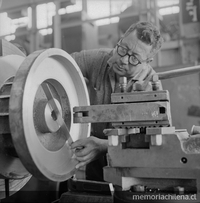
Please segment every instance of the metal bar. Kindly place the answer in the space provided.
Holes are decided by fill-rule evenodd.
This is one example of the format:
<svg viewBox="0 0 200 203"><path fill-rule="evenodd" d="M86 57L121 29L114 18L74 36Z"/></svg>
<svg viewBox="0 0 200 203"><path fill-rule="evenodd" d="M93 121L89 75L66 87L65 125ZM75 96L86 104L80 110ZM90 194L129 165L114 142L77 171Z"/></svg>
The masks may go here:
<svg viewBox="0 0 200 203"><path fill-rule="evenodd" d="M61 28L67 28L75 26L82 25L84 23L92 23L98 20L102 20L104 19L118 17L120 18L133 17L138 15L138 13L123 13L121 14L114 14L102 17L95 18L91 19L87 19L80 21L82 20L76 21L63 23L61 24ZM146 14L147 11L142 11L141 14Z"/></svg>
<svg viewBox="0 0 200 203"><path fill-rule="evenodd" d="M145 102L143 103L132 103L118 104L96 105L88 106L74 107L73 112L74 110L74 123L95 123L116 122L135 122L137 123L142 122L146 122L146 121L150 122L157 121L155 122L164 121L168 121L168 125L170 122L170 109L169 102Z"/></svg>
<svg viewBox="0 0 200 203"><path fill-rule="evenodd" d="M5 179L5 196L8 197L9 197L10 193L9 188L9 179Z"/></svg>
<svg viewBox="0 0 200 203"><path fill-rule="evenodd" d="M10 3L11 5L7 4L9 3L8 1L6 5L6 2L2 4L1 10L1 14L3 12L13 12L21 10L24 8L31 7L35 5L43 4L48 3L53 1L51 0L25 0L21 1L23 0L17 2L17 0L13 1L15 2ZM66 0L56 0L60 2L60 3L65 2L67 2L68 1L70 6L71 5L73 4L73 1Z"/></svg>
<svg viewBox="0 0 200 203"><path fill-rule="evenodd" d="M200 72L200 65L196 65L198 66L193 66L179 69L167 71L163 72L157 73L160 80L168 79L171 78L178 77L186 75L193 74L199 72Z"/></svg>
<svg viewBox="0 0 200 203"><path fill-rule="evenodd" d="M53 26L54 32L54 47L57 48L62 48L61 35L61 17L58 12L59 12L60 6L60 2L56 1L54 1L54 2L56 9L55 7L56 12L55 10L54 22Z"/></svg>
<svg viewBox="0 0 200 203"><path fill-rule="evenodd" d="M114 103L136 103L161 101L169 101L169 95L168 91L164 90L160 91L155 91L149 92L143 91L135 92L117 93L112 93L111 96L111 101L112 105Z"/></svg>
<svg viewBox="0 0 200 203"><path fill-rule="evenodd" d="M73 142L72 136L71 136L68 128L63 118L62 117L62 116L54 100L54 98L50 89L49 85L46 83L42 83L41 85L46 96L48 101L49 108L50 108L52 112L52 116L55 120L57 123L60 129L62 129L62 131L65 135L69 143Z"/></svg>

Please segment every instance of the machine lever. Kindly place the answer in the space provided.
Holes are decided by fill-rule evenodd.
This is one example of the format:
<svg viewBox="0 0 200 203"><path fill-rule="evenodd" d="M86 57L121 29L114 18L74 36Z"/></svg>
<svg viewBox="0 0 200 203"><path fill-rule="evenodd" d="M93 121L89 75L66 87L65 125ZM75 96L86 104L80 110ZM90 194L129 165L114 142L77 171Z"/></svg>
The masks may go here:
<svg viewBox="0 0 200 203"><path fill-rule="evenodd" d="M67 137L67 138L69 145L73 142L73 141L68 128L56 104L53 96L48 84L46 83L42 83L41 85L45 94L47 98L49 107L50 107L51 111L52 118L56 121L59 127L62 131L63 132L64 132Z"/></svg>

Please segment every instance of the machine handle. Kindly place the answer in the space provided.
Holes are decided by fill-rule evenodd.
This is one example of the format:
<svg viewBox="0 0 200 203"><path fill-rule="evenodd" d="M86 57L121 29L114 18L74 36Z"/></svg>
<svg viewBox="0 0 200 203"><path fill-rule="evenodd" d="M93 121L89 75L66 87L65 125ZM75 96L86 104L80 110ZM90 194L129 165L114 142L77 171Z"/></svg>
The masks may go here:
<svg viewBox="0 0 200 203"><path fill-rule="evenodd" d="M193 66L179 69L167 71L163 72L157 73L159 79L162 80L172 78L186 75L190 74L194 74L195 73L200 72L200 65L196 65L198 66Z"/></svg>

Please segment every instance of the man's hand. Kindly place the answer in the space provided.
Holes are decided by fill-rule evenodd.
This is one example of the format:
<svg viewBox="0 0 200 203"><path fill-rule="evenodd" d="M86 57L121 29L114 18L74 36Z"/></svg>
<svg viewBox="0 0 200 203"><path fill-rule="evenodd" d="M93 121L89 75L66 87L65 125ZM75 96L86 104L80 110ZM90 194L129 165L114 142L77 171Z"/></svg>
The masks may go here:
<svg viewBox="0 0 200 203"><path fill-rule="evenodd" d="M108 140L105 140L97 138L93 136L90 136L90 137L83 139L78 140L72 143L70 147L71 147L72 150L74 150L75 157L79 162L76 166L77 169L86 165L92 161L103 155L107 152L108 142Z"/></svg>

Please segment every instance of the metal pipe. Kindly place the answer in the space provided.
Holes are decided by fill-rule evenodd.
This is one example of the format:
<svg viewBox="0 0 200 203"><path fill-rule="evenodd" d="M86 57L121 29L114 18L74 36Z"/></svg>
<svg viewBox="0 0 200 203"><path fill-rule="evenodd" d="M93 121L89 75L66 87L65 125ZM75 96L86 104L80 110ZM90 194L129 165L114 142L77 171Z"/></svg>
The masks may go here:
<svg viewBox="0 0 200 203"><path fill-rule="evenodd" d="M178 77L186 75L193 74L199 72L200 72L200 65L196 65L198 66L194 66L178 69L172 70L163 72L157 73L160 80L168 79L171 78Z"/></svg>

